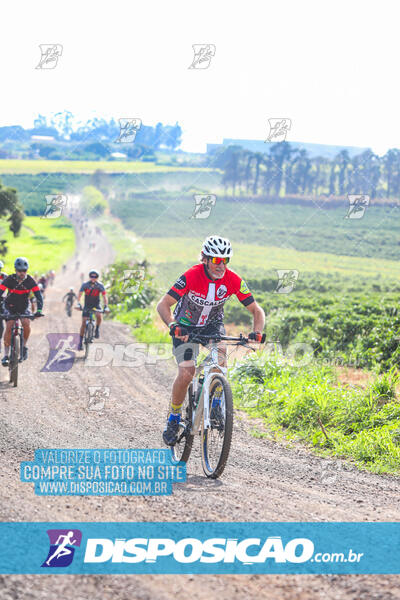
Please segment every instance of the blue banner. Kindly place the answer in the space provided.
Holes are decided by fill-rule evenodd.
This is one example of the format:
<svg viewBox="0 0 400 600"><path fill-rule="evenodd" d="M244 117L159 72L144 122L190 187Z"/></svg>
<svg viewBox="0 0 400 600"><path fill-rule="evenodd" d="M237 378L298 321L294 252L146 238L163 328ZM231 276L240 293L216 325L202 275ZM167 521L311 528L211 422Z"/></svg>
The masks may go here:
<svg viewBox="0 0 400 600"><path fill-rule="evenodd" d="M43 574L67 573L74 574L162 573L167 574L187 573L194 574L270 573L305 574L400 574L400 523L265 523L261 522L229 523L202 522L180 523L163 522L157 523L38 523L14 523L0 523L0 574Z"/></svg>

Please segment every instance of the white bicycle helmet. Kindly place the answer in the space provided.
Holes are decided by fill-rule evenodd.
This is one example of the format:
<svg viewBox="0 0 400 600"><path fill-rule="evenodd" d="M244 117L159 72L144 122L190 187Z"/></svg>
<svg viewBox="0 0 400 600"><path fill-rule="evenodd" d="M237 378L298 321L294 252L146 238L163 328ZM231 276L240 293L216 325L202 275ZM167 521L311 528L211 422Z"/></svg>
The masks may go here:
<svg viewBox="0 0 400 600"><path fill-rule="evenodd" d="M230 241L226 238L224 238L214 235L207 237L203 244L202 249L202 253L207 256L213 257L230 258L233 256L233 252Z"/></svg>

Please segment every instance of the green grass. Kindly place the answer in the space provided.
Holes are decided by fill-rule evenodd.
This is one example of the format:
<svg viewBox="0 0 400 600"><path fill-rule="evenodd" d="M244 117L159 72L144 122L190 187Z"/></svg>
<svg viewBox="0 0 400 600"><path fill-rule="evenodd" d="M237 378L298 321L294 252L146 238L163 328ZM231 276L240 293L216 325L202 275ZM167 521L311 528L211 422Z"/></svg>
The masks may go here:
<svg viewBox="0 0 400 600"><path fill-rule="evenodd" d="M136 173L157 172L161 173L179 171L184 172L199 171L199 169L194 167L175 167L162 165L158 165L153 162L133 161L83 161L73 160L69 161L57 160L30 160L8 159L0 159L0 173L15 173L28 174L51 173L92 173L99 169L106 172L115 173ZM207 171L212 169L201 169Z"/></svg>
<svg viewBox="0 0 400 600"><path fill-rule="evenodd" d="M67 220L62 217L55 219L42 219L38 217L25 217L19 237L14 238L11 232L3 228L2 238L7 240L8 254L2 259L5 264L4 270L9 273L13 272L13 264L16 257L23 256L28 258L31 273L40 272L45 272L51 269L57 270L73 254L75 247L75 238L73 229Z"/></svg>
<svg viewBox="0 0 400 600"><path fill-rule="evenodd" d="M259 356L249 358L231 370L235 406L245 411L252 416L263 419L271 435L284 436L289 439L301 440L322 453L352 459L357 465L378 473L400 474L400 404L395 392L399 379L391 372L376 379L365 389L358 389L339 384L333 367L311 363L296 369L295 362L273 356Z"/></svg>
<svg viewBox="0 0 400 600"><path fill-rule="evenodd" d="M141 262L145 259L145 254L143 248L139 243L133 233L125 229L117 218L107 215L96 220L95 223L101 229L111 245L115 254L115 261L129 261L131 260Z"/></svg>

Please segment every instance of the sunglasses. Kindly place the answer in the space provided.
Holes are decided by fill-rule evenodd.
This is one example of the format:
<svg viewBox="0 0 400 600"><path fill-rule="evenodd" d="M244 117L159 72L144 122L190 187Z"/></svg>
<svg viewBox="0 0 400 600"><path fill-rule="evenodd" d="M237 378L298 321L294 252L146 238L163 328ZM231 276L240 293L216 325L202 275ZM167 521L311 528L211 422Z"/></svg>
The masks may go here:
<svg viewBox="0 0 400 600"><path fill-rule="evenodd" d="M27 269L17 269L16 272L19 273L26 273L27 271Z"/></svg>
<svg viewBox="0 0 400 600"><path fill-rule="evenodd" d="M89 277L92 279L96 279L99 277L96 275L90 275Z"/></svg>
<svg viewBox="0 0 400 600"><path fill-rule="evenodd" d="M222 261L225 265L229 263L230 259L230 258L212 257L211 260L212 263L217 265L221 264Z"/></svg>

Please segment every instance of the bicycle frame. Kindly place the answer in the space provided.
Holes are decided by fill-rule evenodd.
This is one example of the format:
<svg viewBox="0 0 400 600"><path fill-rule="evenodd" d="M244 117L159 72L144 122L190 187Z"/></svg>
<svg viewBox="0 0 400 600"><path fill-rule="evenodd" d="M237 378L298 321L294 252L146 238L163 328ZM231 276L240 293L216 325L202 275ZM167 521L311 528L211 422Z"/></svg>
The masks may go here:
<svg viewBox="0 0 400 600"><path fill-rule="evenodd" d="M197 406L193 409L192 418L192 434L197 433L201 429L202 416L204 423L204 429L210 428L209 411L209 393L211 382L217 371L226 376L227 372L227 367L222 367L218 362L218 342L212 342L212 346L209 354L196 368L193 380L193 392L195 397L198 390L199 382L198 376L204 369L204 380L202 384L202 389Z"/></svg>

